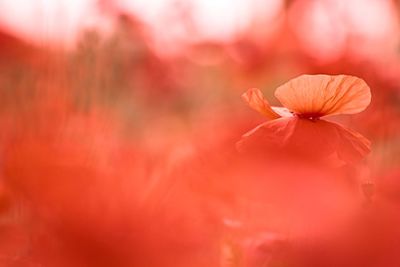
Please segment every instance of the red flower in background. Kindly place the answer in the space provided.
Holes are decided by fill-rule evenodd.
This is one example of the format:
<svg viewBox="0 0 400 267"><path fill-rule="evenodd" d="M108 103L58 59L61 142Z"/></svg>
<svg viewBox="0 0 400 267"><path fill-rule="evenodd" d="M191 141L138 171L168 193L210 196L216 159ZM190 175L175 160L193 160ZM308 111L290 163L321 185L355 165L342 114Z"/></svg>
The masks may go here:
<svg viewBox="0 0 400 267"><path fill-rule="evenodd" d="M363 111L371 102L370 87L361 79L353 76L343 75L302 75L277 88L274 94L285 107L271 107L259 89L250 89L241 96L251 107L270 119L244 135L237 145L240 151L256 151L268 153L282 151L288 152L292 155L310 156L314 159L333 159L348 163L360 160L370 152L370 142L363 136L338 124L321 119L322 117L343 114L354 114Z"/></svg>

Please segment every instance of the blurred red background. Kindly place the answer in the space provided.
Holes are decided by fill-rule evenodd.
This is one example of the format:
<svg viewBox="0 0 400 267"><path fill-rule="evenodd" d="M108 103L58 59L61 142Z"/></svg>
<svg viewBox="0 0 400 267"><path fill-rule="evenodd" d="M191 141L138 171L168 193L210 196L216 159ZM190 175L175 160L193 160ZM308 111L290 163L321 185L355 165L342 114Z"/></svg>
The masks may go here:
<svg viewBox="0 0 400 267"><path fill-rule="evenodd" d="M400 2L392 0L190 0L106 0L68 1L0 0L0 234L0 266L69 266L172 266L176 267L233 266L399 266L400 260L397 250L399 244L400 160ZM371 88L372 102L366 111L353 116L338 116L332 120L359 132L372 142L371 153L360 162L352 164L326 165L300 154L287 155L239 153L234 146L242 135L264 121L263 117L249 109L239 96L249 88L259 87L274 106L279 103L273 96L275 89L286 81L304 73L309 74L347 74L363 78ZM304 152L315 153L324 148L321 140L310 139Z"/></svg>

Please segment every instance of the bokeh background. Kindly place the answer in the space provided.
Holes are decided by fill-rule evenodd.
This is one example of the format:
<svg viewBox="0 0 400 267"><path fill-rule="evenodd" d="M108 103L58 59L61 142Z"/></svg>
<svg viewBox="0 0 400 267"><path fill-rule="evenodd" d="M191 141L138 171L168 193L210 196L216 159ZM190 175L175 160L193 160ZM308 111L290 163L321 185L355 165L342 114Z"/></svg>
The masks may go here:
<svg viewBox="0 0 400 267"><path fill-rule="evenodd" d="M178 267L217 266L398 266L400 259L395 252L400 235L398 230L400 195L400 2L392 0L58 0L0 0L0 266L144 266L174 266ZM276 87L300 74L352 74L365 80L372 90L372 103L364 113L334 119L361 133L372 142L372 151L360 166L332 170L284 160L237 159L235 145L242 135L266 119L246 107L240 97L248 88L259 87L273 105L280 105L273 95Z"/></svg>

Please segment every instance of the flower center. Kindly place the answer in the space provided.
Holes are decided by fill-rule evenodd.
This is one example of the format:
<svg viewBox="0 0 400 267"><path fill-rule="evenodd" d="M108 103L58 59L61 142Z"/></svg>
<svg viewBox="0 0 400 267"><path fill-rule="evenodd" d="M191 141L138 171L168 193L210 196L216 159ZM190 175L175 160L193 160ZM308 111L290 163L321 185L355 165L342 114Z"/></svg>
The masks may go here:
<svg viewBox="0 0 400 267"><path fill-rule="evenodd" d="M301 119L306 119L311 121L315 121L319 120L322 115L323 114L315 113L311 113L297 114L297 113L294 115Z"/></svg>

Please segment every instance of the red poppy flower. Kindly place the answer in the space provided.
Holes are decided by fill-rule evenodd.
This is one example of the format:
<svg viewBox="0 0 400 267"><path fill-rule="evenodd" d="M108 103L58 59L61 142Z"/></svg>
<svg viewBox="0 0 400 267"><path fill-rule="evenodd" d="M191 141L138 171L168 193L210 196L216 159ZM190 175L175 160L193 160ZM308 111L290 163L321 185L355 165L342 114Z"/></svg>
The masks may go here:
<svg viewBox="0 0 400 267"><path fill-rule="evenodd" d="M250 89L241 96L249 105L269 119L269 120L244 135L237 145L239 150L244 151L255 150L267 153L272 153L285 151L292 155L308 156L319 159L333 159L348 163L360 160L370 152L370 141L361 135L338 124L321 119L327 116L343 114L353 114L361 112L370 104L371 98L370 88L362 79L347 75L301 75L277 88L275 95L284 107L271 107L259 89Z"/></svg>

